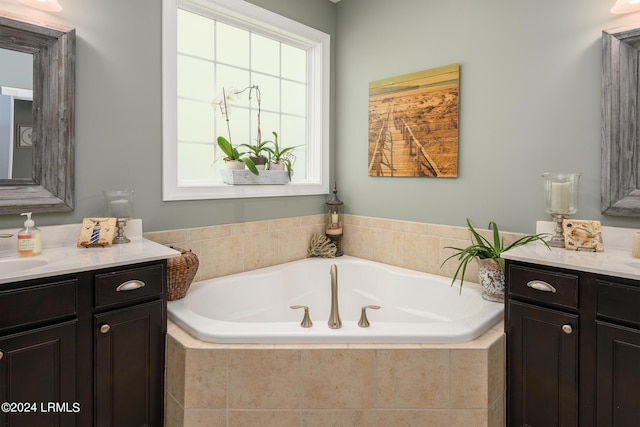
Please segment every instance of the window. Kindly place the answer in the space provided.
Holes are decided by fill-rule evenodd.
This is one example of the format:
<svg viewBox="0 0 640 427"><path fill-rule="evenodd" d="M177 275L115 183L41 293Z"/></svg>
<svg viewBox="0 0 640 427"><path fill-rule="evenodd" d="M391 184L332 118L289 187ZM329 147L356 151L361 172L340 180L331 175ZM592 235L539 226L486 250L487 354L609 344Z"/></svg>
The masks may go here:
<svg viewBox="0 0 640 427"><path fill-rule="evenodd" d="M178 200L325 194L329 191L328 163L329 139L328 119L329 93L329 36L323 33L245 2L236 0L165 0L163 14L163 200ZM223 183L219 170L223 167L222 155L216 142L218 136L230 137L234 146L246 143L255 144L257 137L258 100L256 91L243 88L259 87L260 103L260 126L263 141L275 139L271 132L277 132L280 146L299 146L293 151L296 157L292 181L285 185L253 185L231 186ZM229 122L212 102L222 94L223 89L241 92L229 107Z"/></svg>

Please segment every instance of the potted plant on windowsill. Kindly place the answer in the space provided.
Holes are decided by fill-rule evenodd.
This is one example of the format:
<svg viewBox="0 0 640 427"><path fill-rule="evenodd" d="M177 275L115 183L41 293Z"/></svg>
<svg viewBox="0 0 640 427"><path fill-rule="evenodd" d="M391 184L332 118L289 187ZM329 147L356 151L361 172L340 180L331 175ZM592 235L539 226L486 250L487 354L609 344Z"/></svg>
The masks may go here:
<svg viewBox="0 0 640 427"><path fill-rule="evenodd" d="M259 142L255 145L247 144L240 144L240 147L245 147L249 153L249 157L255 165L259 170L266 169L268 158L262 153L267 152L267 146L271 141L265 141L263 142Z"/></svg>
<svg viewBox="0 0 640 427"><path fill-rule="evenodd" d="M232 145L227 139L220 135L217 139L218 145L226 156L223 160L226 162L228 168L233 169L242 169L246 166L249 171L255 175L260 174L255 164L251 158L245 156L245 153L239 152L237 148Z"/></svg>
<svg viewBox="0 0 640 427"><path fill-rule="evenodd" d="M266 147L263 149L269 153L269 170L287 170L289 180L291 180L292 172L292 167L295 162L296 158L292 151L301 145L281 148L278 142L278 135L275 131L271 133L274 135L274 141L272 141L273 147Z"/></svg>
<svg viewBox="0 0 640 427"><path fill-rule="evenodd" d="M264 150L264 144L260 143L261 136L260 125L260 99L258 86L249 86L240 91L230 89L228 93L224 87L222 90L222 96L212 102L212 106L219 108L224 116L226 122L229 139L222 136L217 137L217 143L219 147L225 155L224 159L229 169L242 169L246 166L253 175L259 175L258 169L253 159L245 153L238 150L231 142L231 133L229 121L229 107L228 102L236 98L245 91L249 89L249 99L251 99L251 93L255 90L257 95L258 103L258 123L257 136L258 146L253 146L246 144L239 145L250 148L250 152L255 153L260 157L260 152Z"/></svg>
<svg viewBox="0 0 640 427"><path fill-rule="evenodd" d="M495 222L490 222L488 228L493 231L493 243L476 231L467 217L467 225L472 235L471 240L472 244L464 248L450 247L445 248L457 251L444 260L443 264L452 259L457 259L459 264L452 279L452 286L460 276L460 287L462 288L467 267L474 258L478 262L479 272L479 281L483 289L482 297L488 301L504 302L505 277L504 272L504 259L500 258L501 253L513 248L527 244L535 241L539 241L549 248L544 238L547 234L526 235L506 246Z"/></svg>

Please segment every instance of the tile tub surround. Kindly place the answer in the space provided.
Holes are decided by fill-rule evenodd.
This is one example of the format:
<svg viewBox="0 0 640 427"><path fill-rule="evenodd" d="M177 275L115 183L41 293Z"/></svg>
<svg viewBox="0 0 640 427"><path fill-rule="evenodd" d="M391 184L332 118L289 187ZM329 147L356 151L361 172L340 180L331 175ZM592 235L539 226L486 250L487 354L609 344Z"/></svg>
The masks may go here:
<svg viewBox="0 0 640 427"><path fill-rule="evenodd" d="M310 240L314 233L324 233L325 215L307 216L175 230L145 233L144 237L158 243L190 249L199 257L200 265L195 281L204 280L306 258ZM453 260L441 267L442 262L453 252L446 246L465 247L470 244L471 235L467 227L459 227L349 215L345 215L343 249L345 254L392 265L452 278L458 264ZM477 267L475 263L469 263L465 280L477 283ZM507 244L519 238L523 234L500 232Z"/></svg>
<svg viewBox="0 0 640 427"><path fill-rule="evenodd" d="M334 425L353 426L425 425L434 426L504 426L505 342L502 321L481 337L468 343L440 345L241 345L207 343L194 338L173 323L169 324L167 340L167 368L165 422L166 427L186 426L319 426ZM324 214L300 217L147 233L145 237L158 243L191 249L199 256L200 268L194 280L203 280L305 258L312 234L325 232ZM454 261L439 267L452 251L445 246L466 247L471 237L468 228L345 215L343 250L349 255L452 278L457 266ZM477 269L474 262L469 267L466 280L476 281ZM503 233L506 243L517 239L521 234Z"/></svg>
<svg viewBox="0 0 640 427"><path fill-rule="evenodd" d="M402 425L439 427L470 426L500 427L504 425L505 361L505 340L502 321L474 341L459 344L355 345L250 345L216 344L199 341L170 321L167 338L167 365L165 427L228 427L258 425L262 427L313 426L341 425L346 426L379 426Z"/></svg>

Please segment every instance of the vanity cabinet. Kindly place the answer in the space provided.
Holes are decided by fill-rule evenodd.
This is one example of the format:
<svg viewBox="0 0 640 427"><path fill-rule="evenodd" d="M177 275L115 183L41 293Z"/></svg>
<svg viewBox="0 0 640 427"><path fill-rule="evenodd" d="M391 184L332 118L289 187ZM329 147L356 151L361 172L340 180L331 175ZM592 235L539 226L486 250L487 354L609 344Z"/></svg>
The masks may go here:
<svg viewBox="0 0 640 427"><path fill-rule="evenodd" d="M640 385L640 285L637 281L574 270L545 266L506 259L505 331L507 335L507 425L515 427L593 426L624 427L636 426L640 417L640 399L636 396Z"/></svg>
<svg viewBox="0 0 640 427"><path fill-rule="evenodd" d="M161 260L1 285L0 292L0 401L15 405L15 412L0 411L0 425L17 427L44 426L161 426L163 422L164 350L166 327L166 260Z"/></svg>

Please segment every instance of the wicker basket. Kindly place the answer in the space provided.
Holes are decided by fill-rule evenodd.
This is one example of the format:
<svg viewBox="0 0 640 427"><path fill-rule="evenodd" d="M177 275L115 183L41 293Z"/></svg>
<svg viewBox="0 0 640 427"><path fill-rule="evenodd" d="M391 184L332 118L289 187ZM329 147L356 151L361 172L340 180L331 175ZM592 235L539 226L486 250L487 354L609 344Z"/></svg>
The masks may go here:
<svg viewBox="0 0 640 427"><path fill-rule="evenodd" d="M199 265L199 261L195 253L174 246L174 249L180 252L182 256L168 258L168 277L167 286L168 300L171 301L183 298L186 294L191 283L196 275Z"/></svg>

